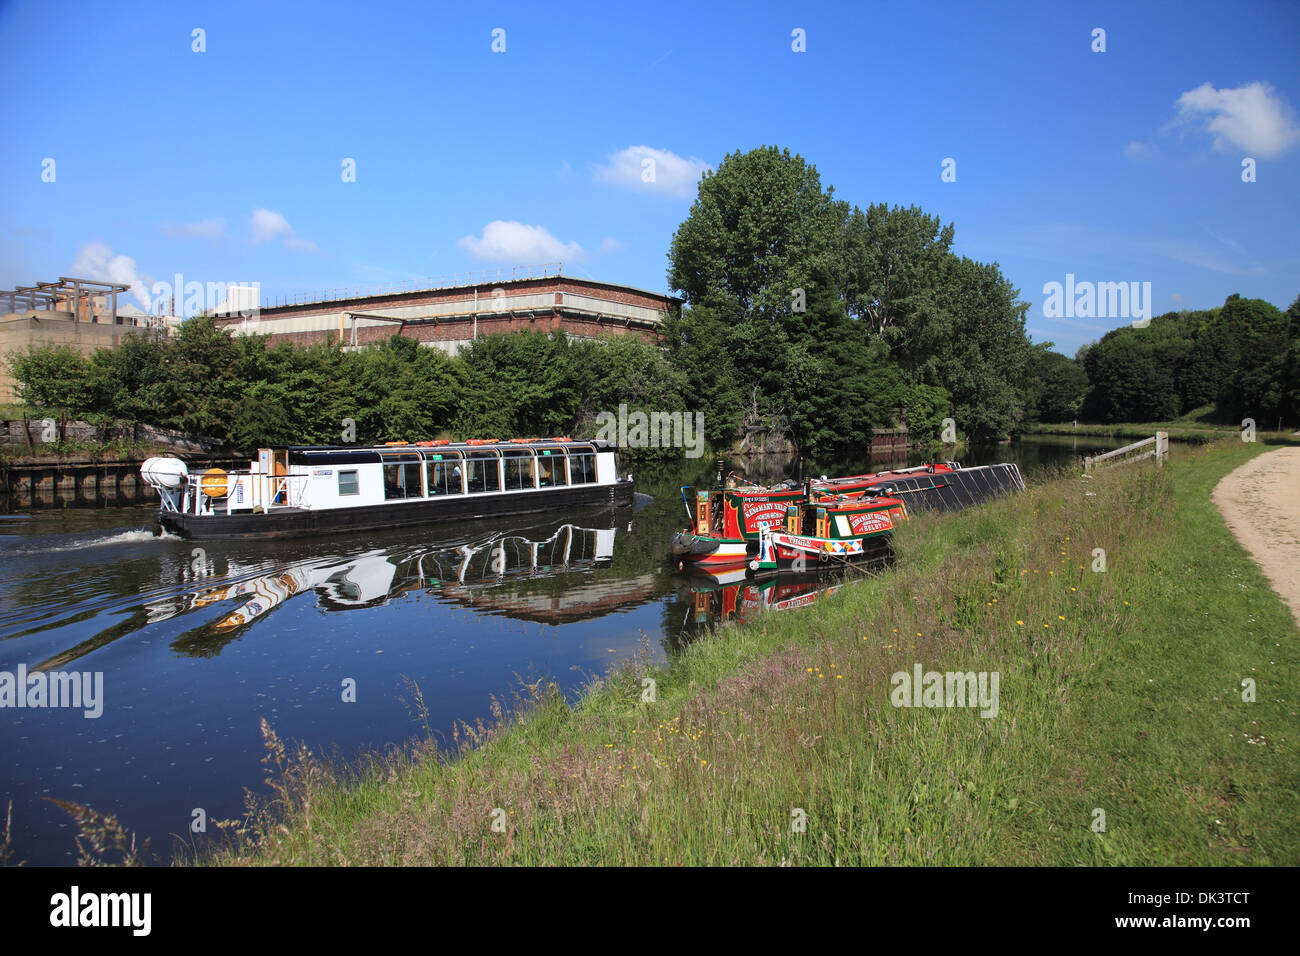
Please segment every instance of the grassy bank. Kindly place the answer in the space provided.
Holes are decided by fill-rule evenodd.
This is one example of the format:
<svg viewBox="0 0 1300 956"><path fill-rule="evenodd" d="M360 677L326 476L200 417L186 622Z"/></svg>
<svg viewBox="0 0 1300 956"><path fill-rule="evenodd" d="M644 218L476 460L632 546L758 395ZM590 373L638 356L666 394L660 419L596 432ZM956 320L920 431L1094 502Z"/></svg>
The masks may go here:
<svg viewBox="0 0 1300 956"><path fill-rule="evenodd" d="M1069 423L1052 424L1038 423L1026 426L1024 434L1083 436L1138 440L1153 437L1156 431L1167 431L1171 440L1195 443L1205 443L1216 441L1240 440L1242 429L1239 425L1187 424L1179 422L1165 423L1107 424L1087 424L1073 425ZM1266 431L1256 428L1256 442L1266 444L1300 444L1300 436L1288 431Z"/></svg>
<svg viewBox="0 0 1300 956"><path fill-rule="evenodd" d="M1300 642L1288 612L1220 521L1208 495L1219 478L1263 448L1233 442L1177 452L1166 468L1113 469L1092 480L1063 475L1018 497L949 518L918 518L898 534L899 567L808 608L722 629L664 668L628 667L570 707L539 688L532 712L479 733L456 760L378 758L358 773L340 773L268 736L274 800L229 835L230 846L202 858L215 863L830 864L1295 864L1300 861L1300 764L1295 745ZM891 673L925 670L996 671L1000 676L999 713L986 720L973 710L891 707ZM1257 680L1258 702L1243 703L1241 681ZM646 676L656 680L656 702L642 702ZM1106 571L1092 571L1098 547L1106 550Z"/></svg>

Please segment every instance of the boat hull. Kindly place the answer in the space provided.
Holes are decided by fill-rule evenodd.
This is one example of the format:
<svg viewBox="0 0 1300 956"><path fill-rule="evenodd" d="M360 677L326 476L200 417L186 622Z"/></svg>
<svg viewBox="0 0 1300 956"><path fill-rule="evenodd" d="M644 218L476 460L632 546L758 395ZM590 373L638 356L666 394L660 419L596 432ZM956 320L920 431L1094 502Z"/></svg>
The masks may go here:
<svg viewBox="0 0 1300 956"><path fill-rule="evenodd" d="M698 535L687 531L679 531L673 535L670 544L671 553L681 566L694 566L702 568L719 568L733 566L743 567L754 544L742 538L728 538Z"/></svg>
<svg viewBox="0 0 1300 956"><path fill-rule="evenodd" d="M160 510L156 515L157 529L191 539L254 538L339 533L547 512L565 509L597 506L624 507L633 504L634 482L628 478L612 484L575 486L543 492L533 491L476 496L461 495L349 508L309 509L276 509L266 513L198 515Z"/></svg>
<svg viewBox="0 0 1300 956"><path fill-rule="evenodd" d="M767 572L785 569L805 570L810 565L829 562L841 564L857 561L869 557L878 557L883 550L888 548L888 537L892 531L892 521L881 530L847 539L828 539L776 531L766 532L760 544L759 553L748 565L752 571Z"/></svg>

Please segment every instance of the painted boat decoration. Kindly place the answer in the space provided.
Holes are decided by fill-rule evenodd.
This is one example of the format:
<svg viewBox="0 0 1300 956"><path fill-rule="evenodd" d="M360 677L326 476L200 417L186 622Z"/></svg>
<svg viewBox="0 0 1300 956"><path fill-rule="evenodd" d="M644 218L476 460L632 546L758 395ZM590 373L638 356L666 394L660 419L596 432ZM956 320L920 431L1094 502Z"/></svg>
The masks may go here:
<svg viewBox="0 0 1300 956"><path fill-rule="evenodd" d="M804 571L813 566L830 562L844 564L878 551L876 545L893 531L897 522L907 518L907 509L902 499L869 492L857 499L814 493L812 502L788 506L785 524L761 528L758 553L748 564L750 571L769 572L781 569Z"/></svg>
<svg viewBox="0 0 1300 956"><path fill-rule="evenodd" d="M961 468L955 461L837 478L819 477L801 483L790 481L774 486L761 486L728 481L724 488L697 492L692 525L674 534L669 549L681 568L689 566L703 569L742 566L757 552L762 528L785 524L787 506L810 500L814 494L831 494L846 498L859 498L882 483L924 476L949 474Z"/></svg>
<svg viewBox="0 0 1300 956"><path fill-rule="evenodd" d="M354 531L597 506L623 507L633 504L633 477L618 473L613 442L534 439L495 440L396 442L380 446L298 446L260 449L247 471L226 471L215 468L194 475L179 458L149 458L141 467L142 478L160 494L155 528L189 538L298 535Z"/></svg>

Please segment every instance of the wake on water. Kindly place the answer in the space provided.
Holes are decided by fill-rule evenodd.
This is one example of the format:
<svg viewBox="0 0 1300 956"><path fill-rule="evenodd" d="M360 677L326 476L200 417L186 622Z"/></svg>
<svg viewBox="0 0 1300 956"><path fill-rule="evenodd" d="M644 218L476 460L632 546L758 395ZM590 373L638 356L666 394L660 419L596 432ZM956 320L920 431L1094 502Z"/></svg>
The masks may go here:
<svg viewBox="0 0 1300 956"><path fill-rule="evenodd" d="M121 531L110 535L76 540L69 543L49 546L21 547L14 550L27 554L54 553L81 550L88 548L122 544L158 541L159 542L172 542L184 540L179 536L166 532L156 536L150 528Z"/></svg>

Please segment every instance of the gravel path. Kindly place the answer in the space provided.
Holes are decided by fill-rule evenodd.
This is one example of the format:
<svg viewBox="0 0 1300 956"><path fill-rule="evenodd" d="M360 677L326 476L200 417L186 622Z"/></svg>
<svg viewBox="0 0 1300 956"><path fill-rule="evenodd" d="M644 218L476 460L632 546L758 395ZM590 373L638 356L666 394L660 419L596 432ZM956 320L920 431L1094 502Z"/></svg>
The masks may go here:
<svg viewBox="0 0 1300 956"><path fill-rule="evenodd" d="M1263 571L1276 591L1289 606L1300 625L1300 447L1285 447L1258 456L1226 476L1215 488L1213 498L1226 523Z"/></svg>

